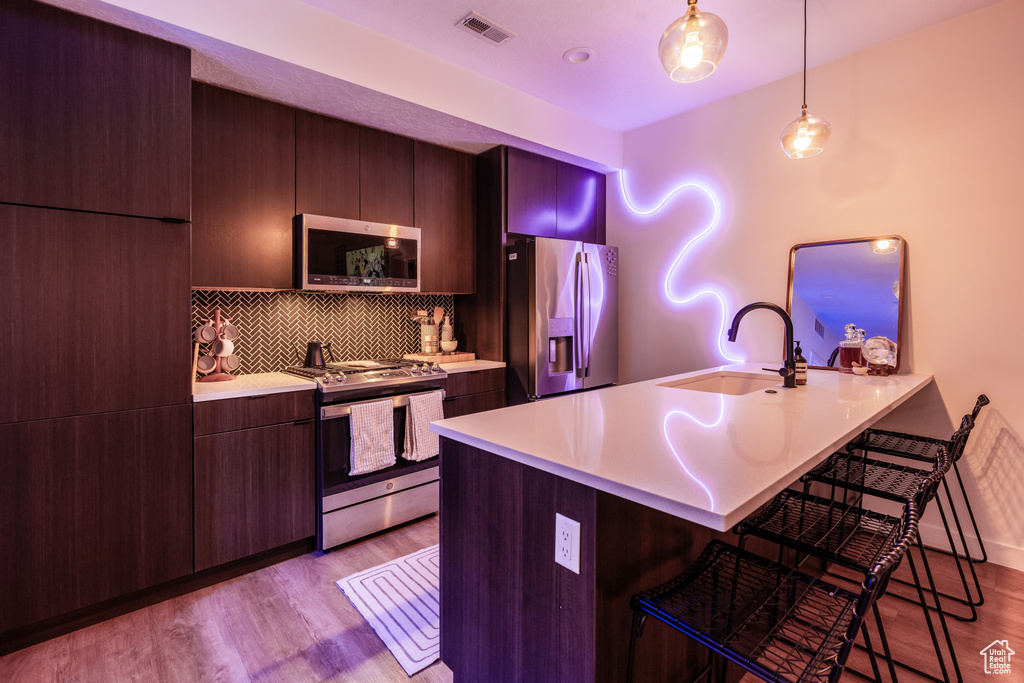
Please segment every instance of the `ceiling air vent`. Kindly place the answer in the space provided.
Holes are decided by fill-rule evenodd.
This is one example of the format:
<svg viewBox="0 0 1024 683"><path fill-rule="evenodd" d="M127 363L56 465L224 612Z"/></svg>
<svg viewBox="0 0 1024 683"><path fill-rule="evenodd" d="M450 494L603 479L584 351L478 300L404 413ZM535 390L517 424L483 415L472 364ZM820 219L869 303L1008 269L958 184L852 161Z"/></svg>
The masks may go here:
<svg viewBox="0 0 1024 683"><path fill-rule="evenodd" d="M510 31L499 26L493 22L472 11L457 23L458 27L479 37L494 45L501 45L517 35Z"/></svg>

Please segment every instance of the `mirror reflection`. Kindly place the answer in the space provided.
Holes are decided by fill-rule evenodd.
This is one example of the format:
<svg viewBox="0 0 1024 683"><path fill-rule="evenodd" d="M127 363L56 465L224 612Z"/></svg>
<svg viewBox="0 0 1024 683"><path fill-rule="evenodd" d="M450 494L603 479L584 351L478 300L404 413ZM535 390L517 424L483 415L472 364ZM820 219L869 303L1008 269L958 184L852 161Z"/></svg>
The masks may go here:
<svg viewBox="0 0 1024 683"><path fill-rule="evenodd" d="M903 294L903 267L905 256L905 240L895 235L830 242L799 244L791 249L787 309L793 321L795 339L799 340L809 367L837 367L837 352L842 340L846 339L845 327L851 323L865 332L865 338L880 336L897 342L896 370L899 366L899 352L901 344L901 298Z"/></svg>

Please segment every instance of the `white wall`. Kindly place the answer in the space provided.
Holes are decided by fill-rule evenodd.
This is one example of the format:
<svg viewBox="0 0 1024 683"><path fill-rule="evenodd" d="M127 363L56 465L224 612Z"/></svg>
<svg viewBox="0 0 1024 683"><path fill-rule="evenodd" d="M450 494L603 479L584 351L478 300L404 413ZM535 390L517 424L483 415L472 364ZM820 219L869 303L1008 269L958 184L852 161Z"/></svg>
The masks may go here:
<svg viewBox="0 0 1024 683"><path fill-rule="evenodd" d="M777 142L782 128L799 114L801 89L798 75L626 134L623 155L628 198L641 209L653 207L682 182L701 182L716 193L722 212L713 231L695 241L669 283L679 300L711 286L721 292L730 318L740 306L759 299L785 304L789 248L795 243L892 233L902 234L908 242L907 305L902 367L907 371L934 373L935 383L887 419L884 426L946 437L982 391L994 401L984 412L961 463L985 539L996 562L1024 569L1024 375L1015 352L1024 336L1024 318L1019 303L1024 266L1024 44L1018 33L1024 22L1024 2L1007 1L815 69L808 73L808 109L832 123L832 138L824 154L807 160L788 160ZM652 216L638 216L625 205L615 176L609 176L608 241L621 247L621 380L632 381L726 363L717 346L723 330L721 309L714 296L705 295L688 304L672 304L664 294L665 280L680 249L709 225L714 209L702 191L684 188ZM737 344L725 343L726 351L753 360L777 361L781 353L782 323L765 311L746 317Z"/></svg>

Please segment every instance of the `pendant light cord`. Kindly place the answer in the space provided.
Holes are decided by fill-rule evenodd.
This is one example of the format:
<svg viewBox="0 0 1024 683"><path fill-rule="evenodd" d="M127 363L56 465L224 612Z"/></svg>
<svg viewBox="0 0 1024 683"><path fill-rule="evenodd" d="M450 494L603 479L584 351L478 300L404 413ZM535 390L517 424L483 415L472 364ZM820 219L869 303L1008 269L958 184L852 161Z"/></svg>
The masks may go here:
<svg viewBox="0 0 1024 683"><path fill-rule="evenodd" d="M807 59L807 0L804 0L804 22L803 45L803 110L806 110L806 81Z"/></svg>

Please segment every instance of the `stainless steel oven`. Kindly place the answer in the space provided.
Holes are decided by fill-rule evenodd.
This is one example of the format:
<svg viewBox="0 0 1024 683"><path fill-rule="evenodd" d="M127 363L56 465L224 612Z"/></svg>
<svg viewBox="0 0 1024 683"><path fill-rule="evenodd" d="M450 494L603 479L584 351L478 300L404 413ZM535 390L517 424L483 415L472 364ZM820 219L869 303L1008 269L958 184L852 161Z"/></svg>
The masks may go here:
<svg viewBox="0 0 1024 683"><path fill-rule="evenodd" d="M439 508L439 465L437 457L417 462L405 460L401 455L405 439L406 413L410 394L444 390L447 374L437 366L424 366L405 361L378 361L372 366L331 364L318 368L289 368L288 371L313 378L318 382L317 451L317 548L325 550L417 518L436 513ZM350 474L352 437L350 423L351 407L357 403L390 398L393 404L393 436L397 458L394 466L358 476Z"/></svg>

